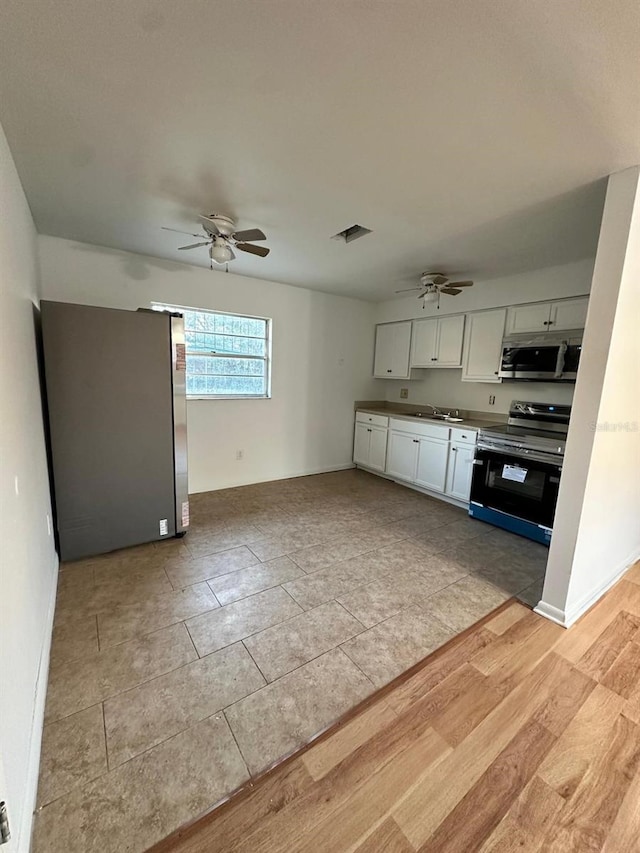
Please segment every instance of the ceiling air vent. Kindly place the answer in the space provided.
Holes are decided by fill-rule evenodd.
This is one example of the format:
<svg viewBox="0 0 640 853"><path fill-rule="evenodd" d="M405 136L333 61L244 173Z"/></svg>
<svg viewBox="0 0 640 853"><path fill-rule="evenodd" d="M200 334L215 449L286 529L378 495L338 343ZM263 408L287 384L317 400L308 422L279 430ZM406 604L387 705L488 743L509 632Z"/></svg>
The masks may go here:
<svg viewBox="0 0 640 853"><path fill-rule="evenodd" d="M353 241L370 233L372 233L371 230L357 224L355 224L334 235L331 239L339 240L348 243Z"/></svg>

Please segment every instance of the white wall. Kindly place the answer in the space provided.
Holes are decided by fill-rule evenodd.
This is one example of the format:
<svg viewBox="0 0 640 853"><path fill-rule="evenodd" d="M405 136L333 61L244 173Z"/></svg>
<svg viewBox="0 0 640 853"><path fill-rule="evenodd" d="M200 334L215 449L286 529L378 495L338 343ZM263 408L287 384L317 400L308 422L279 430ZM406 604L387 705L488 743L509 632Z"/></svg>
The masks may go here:
<svg viewBox="0 0 640 853"><path fill-rule="evenodd" d="M377 308L376 323L459 313L498 307L584 295L589 293L593 268L593 259L586 260L488 281L476 281L475 285L452 298L442 297L440 311L428 303L422 311L420 301L413 295L380 303ZM396 402L400 401L400 388L409 388L409 399L401 401L416 404L428 403L471 410L507 413L512 399L521 398L538 402L572 403L574 386L554 383L469 383L461 381L462 370L445 369L413 370L411 380L384 380L386 400ZM495 404L489 404L489 395L495 395Z"/></svg>
<svg viewBox="0 0 640 853"><path fill-rule="evenodd" d="M639 171L638 167L610 176L594 272L580 371L577 382L556 516L556 521L539 612L569 626L640 556L640 339L637 328L640 321L640 208Z"/></svg>
<svg viewBox="0 0 640 853"><path fill-rule="evenodd" d="M34 307L37 302L38 273L35 229L4 134L0 128L0 284L2 295L0 346L1 453L0 458L0 540L2 547L0 574L0 763L5 785L0 795L7 802L13 839L2 851L27 851L35 798L51 627L57 575L57 561L52 538L47 532L47 514L51 513L34 328Z"/></svg>
<svg viewBox="0 0 640 853"><path fill-rule="evenodd" d="M280 284L102 248L41 235L39 245L42 273L42 295L46 299L132 309L155 301L270 317L273 321L272 399L268 400L196 400L188 402L189 462L189 484L191 493L351 466L354 400L381 398L381 383L371 378L375 308L373 304ZM243 449L245 459L236 462L236 450Z"/></svg>

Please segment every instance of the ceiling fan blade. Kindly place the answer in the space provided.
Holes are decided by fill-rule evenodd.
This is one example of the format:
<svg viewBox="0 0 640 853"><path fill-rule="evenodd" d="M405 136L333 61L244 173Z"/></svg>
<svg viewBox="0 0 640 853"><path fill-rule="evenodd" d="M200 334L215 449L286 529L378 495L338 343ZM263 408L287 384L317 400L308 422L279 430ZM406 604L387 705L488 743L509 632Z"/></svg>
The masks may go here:
<svg viewBox="0 0 640 853"><path fill-rule="evenodd" d="M165 226L161 226L161 229L188 236L196 237L201 238L206 235L190 232L186 232Z"/></svg>
<svg viewBox="0 0 640 853"><path fill-rule="evenodd" d="M473 286L474 282L470 280L463 281L457 281L449 282L448 286L451 287L456 287L456 288Z"/></svg>
<svg viewBox="0 0 640 853"><path fill-rule="evenodd" d="M421 287L414 287L400 290L396 290L395 293L411 292L424 289Z"/></svg>
<svg viewBox="0 0 640 853"><path fill-rule="evenodd" d="M255 246L249 243L236 243L236 248L242 251L265 257L269 254L270 250L268 247Z"/></svg>
<svg viewBox="0 0 640 853"><path fill-rule="evenodd" d="M444 287L440 288L440 293L444 293L450 295L456 295L462 292L462 290L450 287Z"/></svg>
<svg viewBox="0 0 640 853"><path fill-rule="evenodd" d="M204 241L206 242L201 242L184 246L178 247L178 250L188 250L208 245L212 241Z"/></svg>
<svg viewBox="0 0 640 853"><path fill-rule="evenodd" d="M443 285L448 282L448 278L441 274L436 274L432 276L429 276L434 284L439 285Z"/></svg>
<svg viewBox="0 0 640 853"><path fill-rule="evenodd" d="M206 229L212 234L218 236L220 232L217 226L213 220L208 217L204 215L199 215L198 217L205 226L206 224Z"/></svg>
<svg viewBox="0 0 640 853"><path fill-rule="evenodd" d="M253 229L250 229L238 231L233 234L234 239L239 242L256 241L267 240L266 236L258 227Z"/></svg>

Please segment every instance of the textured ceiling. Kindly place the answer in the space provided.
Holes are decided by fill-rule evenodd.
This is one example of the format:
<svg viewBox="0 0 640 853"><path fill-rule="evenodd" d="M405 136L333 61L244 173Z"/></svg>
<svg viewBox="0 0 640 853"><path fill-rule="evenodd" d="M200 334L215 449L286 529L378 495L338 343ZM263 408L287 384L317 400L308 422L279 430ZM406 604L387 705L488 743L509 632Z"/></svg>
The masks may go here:
<svg viewBox="0 0 640 853"><path fill-rule="evenodd" d="M640 161L640 7L635 0L399 0L181 0L87 2L82 0L4 0L0 7L0 115L40 232L207 266L206 249L178 253L181 237L160 230L162 225L192 230L197 212L224 212L236 217L240 228L260 226L273 252L265 259L242 255L231 268L238 273L372 299L385 298L426 269L487 278L594 255L606 175ZM330 240L331 235L357 222L374 232L348 245Z"/></svg>

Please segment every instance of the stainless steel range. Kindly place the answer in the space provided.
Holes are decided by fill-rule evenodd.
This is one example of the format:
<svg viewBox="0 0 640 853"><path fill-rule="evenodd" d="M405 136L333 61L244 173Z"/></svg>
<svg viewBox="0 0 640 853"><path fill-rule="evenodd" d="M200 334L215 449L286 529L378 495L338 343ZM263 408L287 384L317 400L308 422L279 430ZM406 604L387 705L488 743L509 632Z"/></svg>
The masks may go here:
<svg viewBox="0 0 640 853"><path fill-rule="evenodd" d="M474 462L469 515L548 545L551 538L571 408L567 405L512 401L507 424L488 427L479 431Z"/></svg>

